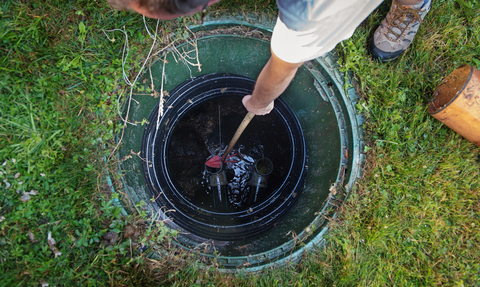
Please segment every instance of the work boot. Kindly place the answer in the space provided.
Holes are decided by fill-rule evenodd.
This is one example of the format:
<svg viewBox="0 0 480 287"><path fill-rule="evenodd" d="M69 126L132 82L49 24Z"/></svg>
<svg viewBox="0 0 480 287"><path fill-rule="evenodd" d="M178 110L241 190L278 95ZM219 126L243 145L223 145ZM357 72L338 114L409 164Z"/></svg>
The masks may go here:
<svg viewBox="0 0 480 287"><path fill-rule="evenodd" d="M377 59L383 62L388 62L397 58L406 50L413 40L424 18L431 8L431 0L426 0L416 4L408 6L399 4L397 1L393 0L392 5L389 12L375 32L373 39L372 38L368 45L368 49L373 58Z"/></svg>

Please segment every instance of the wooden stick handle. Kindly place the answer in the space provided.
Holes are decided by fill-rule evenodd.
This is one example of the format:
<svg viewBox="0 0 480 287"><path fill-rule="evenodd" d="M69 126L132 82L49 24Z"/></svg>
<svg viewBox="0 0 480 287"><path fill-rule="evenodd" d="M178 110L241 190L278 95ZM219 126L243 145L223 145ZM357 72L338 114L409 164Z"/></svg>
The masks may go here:
<svg viewBox="0 0 480 287"><path fill-rule="evenodd" d="M226 150L222 157L222 162L223 162L230 151L231 151L241 135L249 123L253 118L255 115L254 113L250 112L249 111L237 129Z"/></svg>

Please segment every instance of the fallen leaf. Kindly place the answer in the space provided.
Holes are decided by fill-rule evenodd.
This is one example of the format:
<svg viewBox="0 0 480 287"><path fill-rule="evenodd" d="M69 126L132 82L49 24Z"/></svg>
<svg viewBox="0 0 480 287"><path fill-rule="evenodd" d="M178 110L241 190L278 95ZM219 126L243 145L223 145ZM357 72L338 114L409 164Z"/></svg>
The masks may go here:
<svg viewBox="0 0 480 287"><path fill-rule="evenodd" d="M102 238L103 238L102 243L105 247L109 246L113 246L115 244L119 237L117 233L113 232L108 232L104 234Z"/></svg>
<svg viewBox="0 0 480 287"><path fill-rule="evenodd" d="M123 231L124 232L123 235L124 238L130 238L135 239L139 237L143 232L144 231L144 227L140 225L141 226L133 225L126 225Z"/></svg>
<svg viewBox="0 0 480 287"><path fill-rule="evenodd" d="M49 231L47 237L48 244L51 250L55 255L55 258L63 254L55 247L55 242L54 238L51 237L51 231Z"/></svg>
<svg viewBox="0 0 480 287"><path fill-rule="evenodd" d="M28 236L31 242L32 240L32 243L35 239L33 234L29 228L28 232Z"/></svg>
<svg viewBox="0 0 480 287"><path fill-rule="evenodd" d="M31 198L29 194L30 193L24 193L21 197L20 199L24 202L28 202Z"/></svg>
<svg viewBox="0 0 480 287"><path fill-rule="evenodd" d="M20 173L16 173L14 176L14 179L16 179L20 177Z"/></svg>
<svg viewBox="0 0 480 287"><path fill-rule="evenodd" d="M11 185L8 183L6 179L2 181L5 183L6 187L7 190Z"/></svg>
<svg viewBox="0 0 480 287"><path fill-rule="evenodd" d="M34 235L29 228L28 232L28 236L31 242L34 243L39 241L39 239L35 239Z"/></svg>
<svg viewBox="0 0 480 287"><path fill-rule="evenodd" d="M50 285L43 279L40 279L39 282L40 283L42 287L46 287Z"/></svg>
<svg viewBox="0 0 480 287"><path fill-rule="evenodd" d="M38 193L38 191L36 190L31 190L30 192L26 192L24 191L22 196L21 199L22 201L26 202L30 200L31 199L30 195L37 195Z"/></svg>
<svg viewBox="0 0 480 287"><path fill-rule="evenodd" d="M16 159L14 157L12 160L13 163L16 163Z"/></svg>
<svg viewBox="0 0 480 287"><path fill-rule="evenodd" d="M45 174L43 173L39 174L43 177L45 177Z"/></svg>
<svg viewBox="0 0 480 287"><path fill-rule="evenodd" d="M131 225L127 225L126 227L125 225L123 237L126 238L127 238L131 237L134 233L135 228Z"/></svg>

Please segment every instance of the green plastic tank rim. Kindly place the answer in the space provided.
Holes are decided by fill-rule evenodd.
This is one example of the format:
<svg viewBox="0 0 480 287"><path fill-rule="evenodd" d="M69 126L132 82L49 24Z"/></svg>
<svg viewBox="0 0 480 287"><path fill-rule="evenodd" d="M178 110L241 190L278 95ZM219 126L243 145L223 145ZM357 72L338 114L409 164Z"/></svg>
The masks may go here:
<svg viewBox="0 0 480 287"><path fill-rule="evenodd" d="M112 194L117 194L114 188L113 183L111 179L110 174L107 167L106 169L105 167L105 178L108 186ZM127 216L128 214L126 210L118 198L119 197L115 197L114 199L113 197L113 205L116 207L120 208L122 216ZM104 161L106 165L107 162L107 157L104 157Z"/></svg>
<svg viewBox="0 0 480 287"><path fill-rule="evenodd" d="M305 251L307 251L314 247L317 248L323 245L325 240L324 241L323 235L329 230L327 225L315 238L311 239L307 245L301 248L294 253L287 257L277 260L272 263L268 263L260 266L255 267L243 268L246 272L256 272L265 268L282 266L291 263L299 262L298 261ZM244 261L249 256L227 257L220 256L215 259L224 259L220 261L225 261L229 262L234 261ZM276 250L285 250L285 244L278 247L270 250L261 254L255 254L255 257L262 257L265 253L265 255L270 254ZM109 175L107 175L107 180L113 191L113 189ZM351 178L351 183L349 183L349 186L353 184L356 178ZM122 214L126 215L126 210L122 207ZM326 205L320 215L324 215L324 211L327 207ZM117 198L116 202L117 206L121 205ZM358 169L358 164L354 164L353 167ZM317 59L320 64L322 64L321 60ZM127 190L129 197L131 197L131 195ZM231 271L226 269L221 269L225 271ZM350 189L347 186L347 193ZM341 96L345 96L343 92ZM354 144L358 141L354 140ZM286 248L292 250L292 247L288 248ZM335 212L334 217L337 216ZM278 253L285 253L282 251ZM302 233L298 236L301 237ZM189 249L183 246L181 247ZM314 224L316 221L314 219Z"/></svg>
<svg viewBox="0 0 480 287"><path fill-rule="evenodd" d="M355 104L359 101L349 76L345 85L345 76L337 70L338 66L336 58L332 51L323 56L313 60L311 62L321 66L324 70L329 71L332 78L331 82L336 86L342 97L351 123L358 128L352 128L353 154L360 155L354 158L350 179L345 188L345 199L352 190L357 179L361 177L362 167L366 155L363 153L364 143L362 139L363 135L361 127L365 119L356 112ZM279 267L294 263L298 263L305 252L309 252L324 246L326 242L324 236L328 232L328 223L315 237L309 240L307 244L302 247L286 247L290 250L295 250L293 253L280 259L273 259L273 262L265 263L259 266L249 267L237 267L234 269L221 269L222 272L257 272L266 268ZM190 27L191 31L199 31L202 29L216 27L223 25L228 26L245 26L263 30L271 33L273 29L273 24L269 23L260 25L256 25L244 20L239 20L237 16L234 20L222 19L205 22L204 24ZM244 261L251 256L238 256L234 257L222 256L205 255L214 258L218 261L226 263L239 260ZM314 78L319 82L324 82L325 80L320 74L310 67L306 66ZM327 208L325 205L321 212L312 222L310 226L318 224L320 225L324 224L320 219ZM270 254L276 250L284 250L286 245L291 245L287 243L263 253L263 254L254 254L255 257ZM121 208L122 215L126 216L128 213L117 198L114 203ZM113 193L115 193L110 176L107 170L106 177L107 182ZM126 191L128 197L134 202L132 195L128 189ZM336 183L334 188L342 188L341 184ZM332 219L337 217L337 211L332 215ZM324 93L319 90L320 94L324 97ZM126 186L122 176L122 183ZM296 237L300 237L305 230ZM153 257L162 255L157 253ZM178 245L188 250L185 246ZM280 253L284 254L286 252L282 251Z"/></svg>
<svg viewBox="0 0 480 287"><path fill-rule="evenodd" d="M223 20L216 20L218 21L205 22L202 25L198 26L190 26L189 28L192 32L203 31L207 30L207 31L213 27L219 27L224 26L228 27L241 26L252 28L259 30L262 32L270 34L273 32L273 26L266 26L268 25L258 26L252 24L252 23L240 21L235 21L231 22Z"/></svg>
<svg viewBox="0 0 480 287"><path fill-rule="evenodd" d="M206 16L203 24L192 25L188 27L193 31L198 29L202 29L206 27L213 26L219 26L223 25L230 26L244 26L262 30L272 33L275 25L276 20L276 16L264 17L251 13L241 14L236 14L216 16L210 14Z"/></svg>
<svg viewBox="0 0 480 287"><path fill-rule="evenodd" d="M204 254L204 256L214 259L218 262L229 265L233 262L247 262L250 264L266 264L267 259L272 257L273 253L275 258L280 258L288 252L297 249L296 242L305 239L309 234L304 229L296 238L289 241L268 251L263 252L246 256L217 256L209 254ZM344 130L345 124L342 114L342 112L338 101L334 95L328 92L323 91L328 99L335 108L334 108L339 126L339 130ZM336 215L326 212L333 206L326 204L316 218L312 222L309 227L312 229L319 230L325 223L325 216L331 217ZM334 186L335 189L342 189L344 176L340 174L346 170L341 168L337 177L340 178ZM312 66L313 67L307 67L310 72L314 75L316 79L322 82L326 82L319 73L320 72L314 73L316 67ZM346 148L347 142L344 135L342 138L342 147ZM336 83L337 90L343 95L340 83ZM336 82L343 78L339 76L336 79L332 77L331 81ZM191 249L180 244L176 243L178 246L190 251ZM344 154L342 154L342 162L346 161ZM334 196L330 195L329 200ZM225 35L217 35L221 37ZM243 36L235 36L239 38ZM336 61L332 61L332 63L336 63ZM321 236L318 240L322 240Z"/></svg>

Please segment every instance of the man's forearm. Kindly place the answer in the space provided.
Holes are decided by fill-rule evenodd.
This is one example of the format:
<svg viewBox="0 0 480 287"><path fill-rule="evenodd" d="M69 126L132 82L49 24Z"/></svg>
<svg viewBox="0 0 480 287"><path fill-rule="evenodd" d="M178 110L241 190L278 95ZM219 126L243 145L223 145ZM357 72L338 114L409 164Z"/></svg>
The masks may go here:
<svg viewBox="0 0 480 287"><path fill-rule="evenodd" d="M244 104L247 109L248 110L258 115L269 113L273 107L272 102L283 93L288 86L295 75L297 70L303 63L291 63L285 62L272 53L272 56L263 69L260 74L251 97L244 100Z"/></svg>

